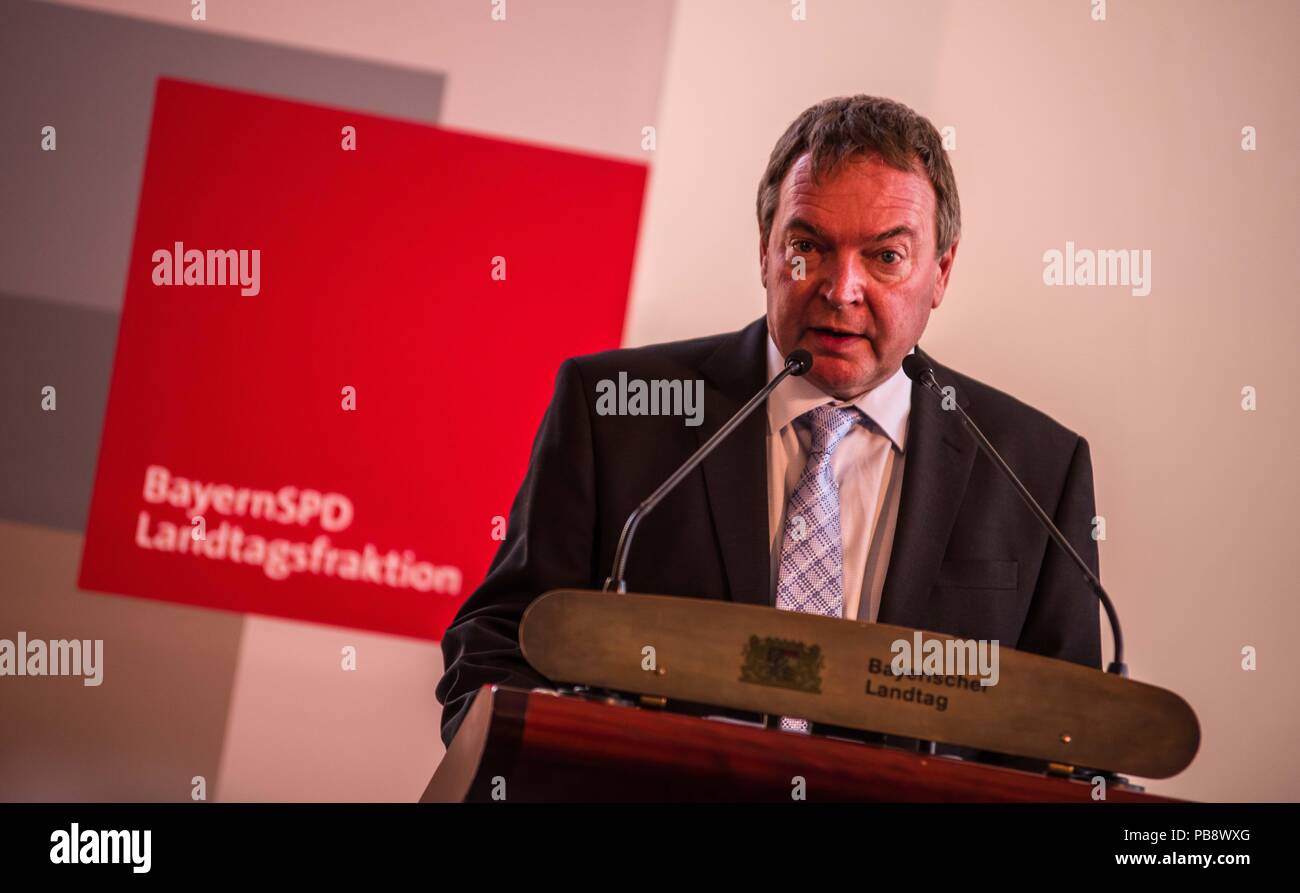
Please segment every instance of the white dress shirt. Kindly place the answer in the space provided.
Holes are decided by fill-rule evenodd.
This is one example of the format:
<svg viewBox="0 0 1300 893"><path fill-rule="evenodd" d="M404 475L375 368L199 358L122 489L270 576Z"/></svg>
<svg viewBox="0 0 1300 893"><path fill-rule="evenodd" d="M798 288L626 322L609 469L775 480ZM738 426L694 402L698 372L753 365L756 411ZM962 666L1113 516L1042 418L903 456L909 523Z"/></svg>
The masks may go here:
<svg viewBox="0 0 1300 893"><path fill-rule="evenodd" d="M767 469L770 547L770 599L775 606L787 506L806 465L812 432L794 427L795 418L823 404L858 407L867 417L844 437L832 454L832 474L839 491L843 570L844 618L876 622L893 540L905 457L905 446L911 403L911 382L900 368L892 377L853 401L836 400L803 377L789 377L771 393L768 403ZM774 378L783 366L783 358L769 333L767 357L768 379Z"/></svg>

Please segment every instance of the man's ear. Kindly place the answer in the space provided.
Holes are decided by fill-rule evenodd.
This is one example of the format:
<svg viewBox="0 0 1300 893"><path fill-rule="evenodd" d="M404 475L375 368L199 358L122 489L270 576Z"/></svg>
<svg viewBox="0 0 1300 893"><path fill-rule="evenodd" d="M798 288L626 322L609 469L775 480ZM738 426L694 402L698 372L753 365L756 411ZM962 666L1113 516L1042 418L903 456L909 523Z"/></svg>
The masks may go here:
<svg viewBox="0 0 1300 893"><path fill-rule="evenodd" d="M759 240L760 274L762 286L766 289L767 259L767 254L765 240L760 232Z"/></svg>
<svg viewBox="0 0 1300 893"><path fill-rule="evenodd" d="M938 309L944 297L957 250L959 240L955 240L949 248L939 260L932 300L932 309Z"/></svg>

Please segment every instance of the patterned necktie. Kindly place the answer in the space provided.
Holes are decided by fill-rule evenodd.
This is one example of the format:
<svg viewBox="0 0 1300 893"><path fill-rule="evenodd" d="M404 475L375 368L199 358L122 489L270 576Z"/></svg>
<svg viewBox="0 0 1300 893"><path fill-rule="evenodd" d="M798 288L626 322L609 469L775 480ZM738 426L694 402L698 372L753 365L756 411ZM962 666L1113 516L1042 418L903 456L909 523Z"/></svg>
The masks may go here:
<svg viewBox="0 0 1300 893"><path fill-rule="evenodd" d="M811 428L812 443L805 467L789 503L780 560L776 604L779 609L821 614L838 618L843 614L843 570L838 487L832 476L831 460L834 449L864 416L854 407L823 405L800 416L795 422L796 427ZM807 720L781 716L781 730L807 732Z"/></svg>

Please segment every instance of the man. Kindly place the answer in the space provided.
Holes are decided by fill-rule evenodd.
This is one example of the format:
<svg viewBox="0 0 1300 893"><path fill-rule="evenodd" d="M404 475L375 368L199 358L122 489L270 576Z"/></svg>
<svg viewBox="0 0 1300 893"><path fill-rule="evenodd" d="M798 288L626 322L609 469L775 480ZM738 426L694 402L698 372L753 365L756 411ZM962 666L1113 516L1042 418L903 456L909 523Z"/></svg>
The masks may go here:
<svg viewBox="0 0 1300 893"><path fill-rule="evenodd" d="M527 475L511 510L507 534L484 582L465 603L442 640L446 671L436 690L444 709L442 734L449 744L478 688L490 682L527 688L550 685L520 655L517 626L530 601L554 588L600 588L609 574L621 527L629 513L780 369L784 355L803 347L815 358L807 377L789 379L641 523L627 566L628 591L719 599L906 626L980 639L1094 667L1101 662L1097 599L951 411L904 376L900 367L946 292L961 234L956 182L934 125L898 102L859 95L821 102L797 118L774 148L758 194L759 268L767 296L767 314L739 332L570 359L559 369L554 396L536 438ZM1097 570L1091 466L1087 441L1015 399L926 358L956 401L970 412L1091 568ZM620 372L630 380L704 381L704 423L694 427L671 415L602 415L598 383L618 380ZM798 718L782 718L781 728L807 730Z"/></svg>

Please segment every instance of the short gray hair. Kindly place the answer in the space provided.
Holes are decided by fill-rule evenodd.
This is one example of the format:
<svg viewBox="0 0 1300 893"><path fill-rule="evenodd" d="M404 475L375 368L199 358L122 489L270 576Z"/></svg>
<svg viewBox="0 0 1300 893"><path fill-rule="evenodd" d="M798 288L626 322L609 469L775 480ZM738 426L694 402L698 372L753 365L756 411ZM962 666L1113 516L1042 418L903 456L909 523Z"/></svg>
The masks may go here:
<svg viewBox="0 0 1300 893"><path fill-rule="evenodd" d="M935 224L937 255L941 257L960 236L960 206L956 181L940 136L932 123L905 105L886 98L860 95L828 99L807 109L790 125L774 147L758 189L757 206L758 221L763 244L769 239L783 181L791 166L805 153L810 153L814 180L832 172L845 159L856 156L879 156L886 164L903 171L915 172L918 159L929 179L936 196Z"/></svg>

